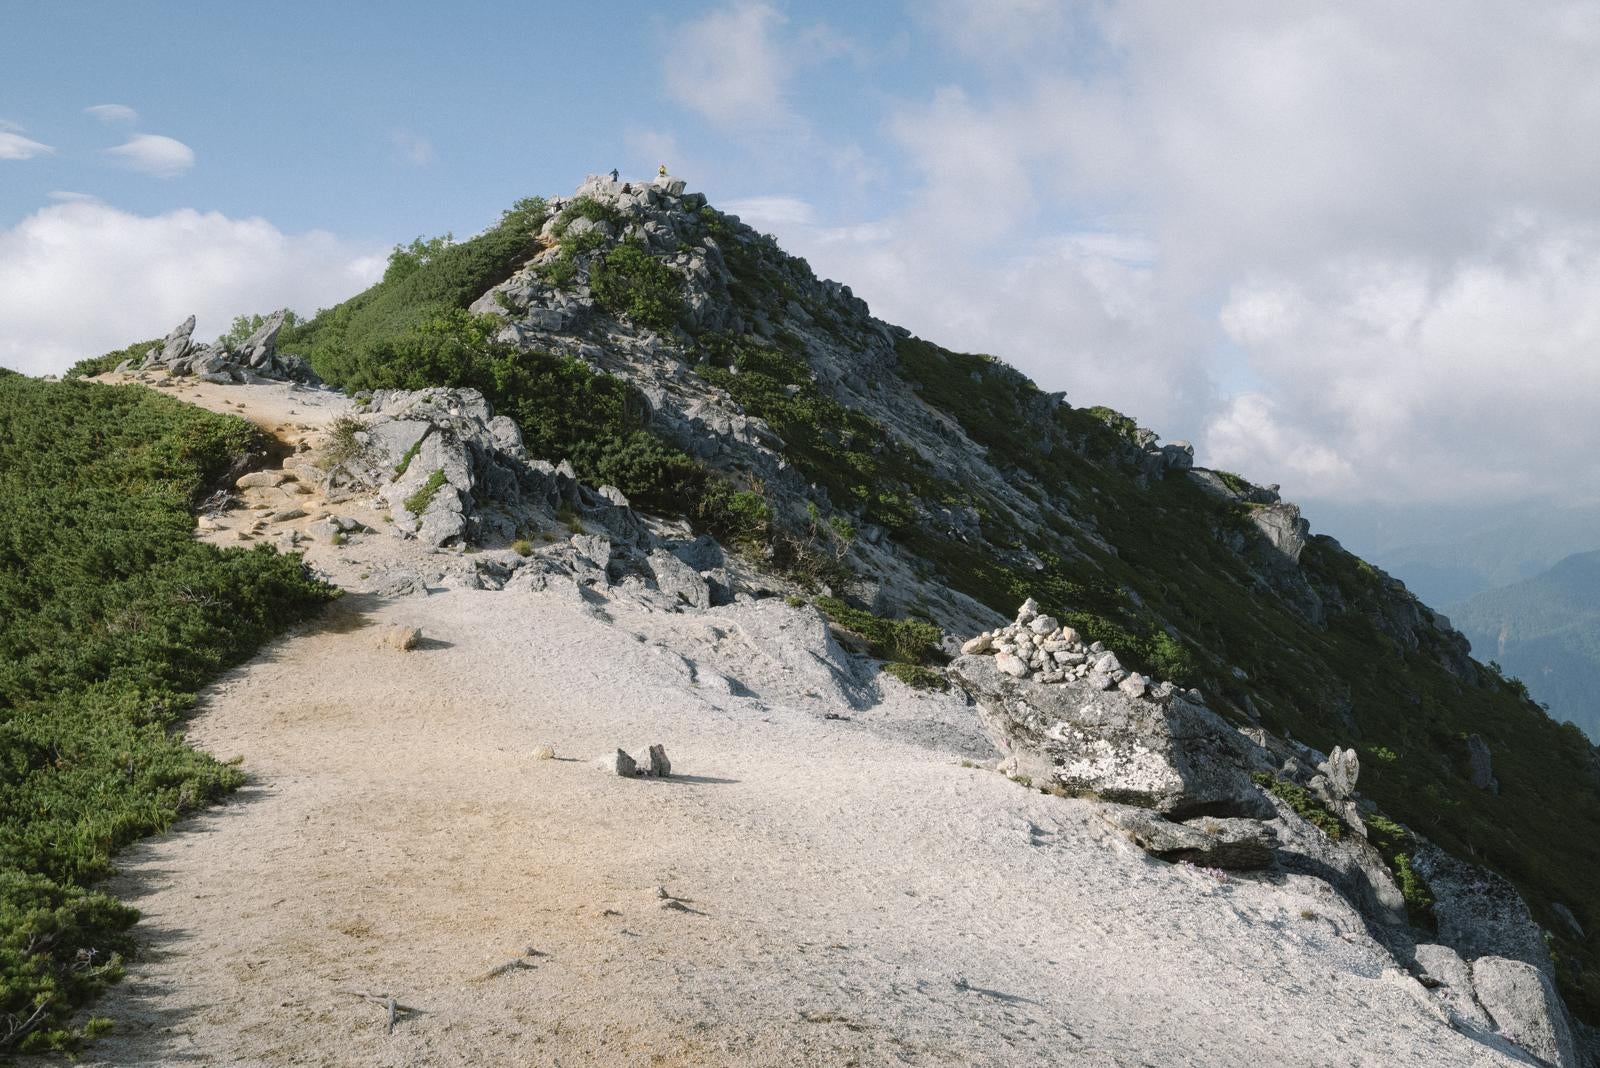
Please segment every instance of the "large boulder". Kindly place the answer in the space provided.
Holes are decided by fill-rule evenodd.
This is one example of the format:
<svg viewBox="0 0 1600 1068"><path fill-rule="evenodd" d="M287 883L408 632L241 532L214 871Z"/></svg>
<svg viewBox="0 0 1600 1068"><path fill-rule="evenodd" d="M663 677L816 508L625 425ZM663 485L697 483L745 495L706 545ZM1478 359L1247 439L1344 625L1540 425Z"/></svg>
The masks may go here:
<svg viewBox="0 0 1600 1068"><path fill-rule="evenodd" d="M1564 1006L1550 977L1543 971L1525 962L1487 955L1473 961L1471 967L1473 989L1478 1002L1491 1018L1500 1034L1548 1064L1561 1068L1579 1068L1580 1062L1575 1047L1572 1029Z"/></svg>
<svg viewBox="0 0 1600 1068"><path fill-rule="evenodd" d="M695 608L704 609L711 607L711 589L706 580L696 571L676 555L664 549L656 548L649 553L648 562L658 589L674 601Z"/></svg>
<svg viewBox="0 0 1600 1068"><path fill-rule="evenodd" d="M1286 501L1253 508L1249 511L1249 519L1260 532L1271 549L1289 563L1297 565L1309 531L1309 524L1301 515L1299 507Z"/></svg>
<svg viewBox="0 0 1600 1068"><path fill-rule="evenodd" d="M1493 772L1492 753L1487 743L1479 734L1473 733L1467 739L1470 781L1475 788L1498 793L1500 785Z"/></svg>
<svg viewBox="0 0 1600 1068"><path fill-rule="evenodd" d="M238 352L239 361L252 369L270 368L275 351L276 339L286 320L287 310L279 310L267 318L261 327L240 345Z"/></svg>
<svg viewBox="0 0 1600 1068"><path fill-rule="evenodd" d="M1457 1016L1469 1026L1486 1031L1494 1030L1494 1023L1477 1001L1472 980L1472 967L1449 947L1432 943L1417 944L1414 953L1415 961L1423 976L1425 984L1435 991Z"/></svg>
<svg viewBox="0 0 1600 1068"><path fill-rule="evenodd" d="M1251 743L1209 709L1178 694L1156 701L1107 688L1094 676L1046 685L1010 674L999 657L966 654L951 664L950 675L973 697L988 735L1005 755L1009 772L1078 796L1090 796L1146 808L1177 818L1203 815L1271 818L1276 812L1249 777L1257 765Z"/></svg>
<svg viewBox="0 0 1600 1068"><path fill-rule="evenodd" d="M1521 961L1549 974L1552 966L1542 932L1519 893L1508 881L1492 872L1460 860L1429 843L1419 842L1412 856L1412 866L1424 878L1435 901L1433 911L1438 927L1438 941L1453 948L1469 961L1486 955Z"/></svg>
<svg viewBox="0 0 1600 1068"><path fill-rule="evenodd" d="M1285 870L1313 876L1329 884L1359 912L1368 925L1370 933L1392 949L1401 950L1410 939L1405 898L1380 853L1359 834L1341 833L1337 839L1298 814L1289 802L1273 794L1271 802L1277 810L1276 828L1278 861Z"/></svg>
<svg viewBox="0 0 1600 1068"><path fill-rule="evenodd" d="M160 350L154 357L147 361L147 365L170 365L186 357L193 348L191 337L196 325L196 316L190 315L163 339Z"/></svg>
<svg viewBox="0 0 1600 1068"><path fill-rule="evenodd" d="M173 375L192 375L205 381L220 384L256 382L266 379L294 381L309 385L320 385L321 381L306 361L295 355L276 352L276 340L287 320L288 310L283 308L269 316L259 328L234 351L223 340L206 346L195 343L192 337L196 321L192 315L172 330L143 365L143 369L163 369ZM131 369L125 363L119 370Z"/></svg>
<svg viewBox="0 0 1600 1068"><path fill-rule="evenodd" d="M1336 746L1331 752L1326 762L1319 766L1319 770L1327 777L1329 788L1334 799L1342 801L1350 799L1354 794L1360 768L1358 755L1354 749L1342 749Z"/></svg>

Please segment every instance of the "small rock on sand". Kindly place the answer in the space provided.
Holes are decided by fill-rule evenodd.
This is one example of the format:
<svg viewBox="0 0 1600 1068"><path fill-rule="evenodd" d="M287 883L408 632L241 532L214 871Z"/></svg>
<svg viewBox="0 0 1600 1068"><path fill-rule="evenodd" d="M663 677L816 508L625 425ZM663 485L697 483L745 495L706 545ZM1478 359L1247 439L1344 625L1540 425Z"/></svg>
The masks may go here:
<svg viewBox="0 0 1600 1068"><path fill-rule="evenodd" d="M555 758L556 752L554 747L550 745L540 745L533 749L531 755L535 760L551 760Z"/></svg>
<svg viewBox="0 0 1600 1068"><path fill-rule="evenodd" d="M403 651L408 651L417 648L421 640L421 633L419 628L395 625L384 629L379 636L379 641L382 646Z"/></svg>
<svg viewBox="0 0 1600 1068"><path fill-rule="evenodd" d="M648 747L649 759L649 773L653 776L665 777L671 774L671 765L662 744L653 744Z"/></svg>

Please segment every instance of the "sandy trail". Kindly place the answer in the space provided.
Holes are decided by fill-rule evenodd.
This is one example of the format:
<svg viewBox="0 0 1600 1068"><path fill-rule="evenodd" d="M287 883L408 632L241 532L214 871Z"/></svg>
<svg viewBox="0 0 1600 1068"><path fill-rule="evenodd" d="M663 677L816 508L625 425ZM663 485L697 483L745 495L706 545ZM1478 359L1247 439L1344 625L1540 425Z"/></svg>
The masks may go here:
<svg viewBox="0 0 1600 1068"><path fill-rule="evenodd" d="M1084 804L1040 795L908 738L957 704L894 690L847 722L820 718L839 704L784 691L786 673L738 637L769 632L774 613L799 613L773 602L681 616L611 604L602 615L575 595L450 591L382 605L350 597L321 625L283 639L212 688L190 737L217 755L244 754L255 783L237 800L130 854L114 888L143 910L152 951L98 1009L123 1022L91 1051L91 1064L564 1064L1239 1064L1274 1048L1295 1064L1503 1063L1423 1014L1402 988L1379 978L1385 961L1352 917L1308 883L1286 888L1235 880L1224 884L1107 841ZM627 781L594 769L592 756L664 740L683 779ZM698 654L759 696L731 697L723 686L690 687L669 647ZM431 641L410 654L379 647L373 626L421 624ZM385 1011L346 990L392 996L423 1011L387 1031ZM527 967L479 978L532 947ZM544 742L569 759L536 760L530 752ZM684 906L663 908L658 885Z"/></svg>
<svg viewBox="0 0 1600 1068"><path fill-rule="evenodd" d="M141 908L147 951L94 1010L119 1026L87 1051L89 1065L861 1065L1514 1064L1426 1013L1349 908L1317 880L1224 880L1154 861L1104 831L1091 804L1041 795L970 763L991 757L974 715L957 696L920 696L887 679L872 680L829 642L815 612L769 600L681 614L560 584L543 593L449 589L391 599L354 592L206 690L189 739L222 758L241 755L252 782L234 800L128 851L108 889ZM292 446L315 439L348 402L319 391L181 385L177 397L253 418ZM219 544L304 530L329 509L318 493L249 491L245 506L201 530ZM417 558L415 546L380 531L337 545L312 537L307 560L352 590L377 568ZM596 756L664 742L676 775L667 781L623 780L594 766ZM390 624L422 627L423 647L403 653L376 640ZM263 521L276 493L309 512L291 524ZM382 517L347 501L336 508L382 530ZM384 997L414 1008L389 1031Z"/></svg>

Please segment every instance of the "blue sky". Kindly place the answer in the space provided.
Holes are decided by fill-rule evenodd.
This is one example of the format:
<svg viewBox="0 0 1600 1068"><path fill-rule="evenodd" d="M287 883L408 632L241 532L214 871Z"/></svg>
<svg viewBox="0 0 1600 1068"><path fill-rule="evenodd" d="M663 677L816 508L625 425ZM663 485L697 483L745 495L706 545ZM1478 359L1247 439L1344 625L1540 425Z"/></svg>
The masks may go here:
<svg viewBox="0 0 1600 1068"><path fill-rule="evenodd" d="M510 9L498 4L386 3L381 18L365 5L49 4L8 3L6 61L0 68L0 115L57 150L34 166L8 169L0 197L0 224L13 224L59 190L89 193L140 213L187 207L265 217L288 229L322 228L355 239L390 243L415 231L472 233L519 196L568 190L586 173L616 166L647 174L661 161L657 134L668 130L714 170L694 176L721 200L775 192L799 193L871 216L892 193L892 160L878 160L882 181L838 183L829 168L748 152L666 91L676 20L654 2ZM871 141L887 102L928 92L951 61L929 30L887 5L819 5L840 52L806 65L804 84L789 98L808 114L826 119L832 142ZM134 178L103 155L134 129L171 136L193 147L198 161L180 182ZM109 101L136 108L137 123L103 123L83 110ZM871 53L850 51L844 37L871 42Z"/></svg>
<svg viewBox="0 0 1600 1068"><path fill-rule="evenodd" d="M39 4L5 2L0 50L0 363L38 372L163 331L192 311L219 333L233 315L288 304L305 313L354 293L376 276L387 248L419 234L475 232L521 195L567 193L591 170L647 174L660 162L865 297L876 313L953 347L997 353L1078 404L1110 403L1171 438L1193 439L1203 461L1282 485L1291 496L1351 506L1498 508L1600 503L1600 360L1600 90L1600 2L1310 0L1297 5L1143 0L937 0L869 5L743 1L599 5Z"/></svg>

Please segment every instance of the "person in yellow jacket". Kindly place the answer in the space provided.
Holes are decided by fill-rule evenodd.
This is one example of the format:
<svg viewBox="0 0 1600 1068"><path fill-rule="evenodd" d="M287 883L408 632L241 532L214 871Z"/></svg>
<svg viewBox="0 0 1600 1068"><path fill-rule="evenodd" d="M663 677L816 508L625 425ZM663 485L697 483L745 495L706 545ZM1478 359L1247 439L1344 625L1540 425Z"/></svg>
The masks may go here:
<svg viewBox="0 0 1600 1068"><path fill-rule="evenodd" d="M668 171L666 166L663 162L658 169L658 178L664 178L668 177Z"/></svg>

